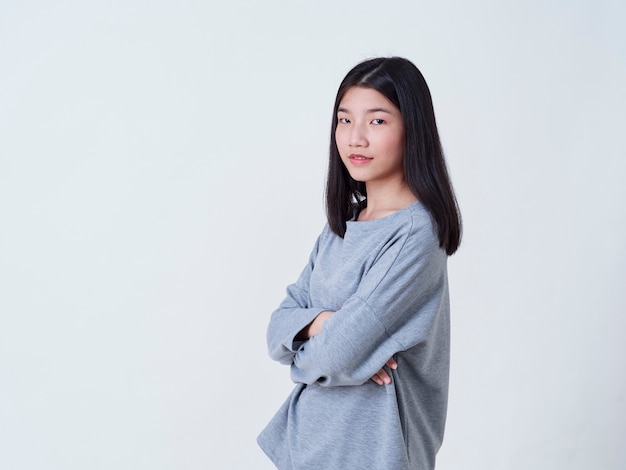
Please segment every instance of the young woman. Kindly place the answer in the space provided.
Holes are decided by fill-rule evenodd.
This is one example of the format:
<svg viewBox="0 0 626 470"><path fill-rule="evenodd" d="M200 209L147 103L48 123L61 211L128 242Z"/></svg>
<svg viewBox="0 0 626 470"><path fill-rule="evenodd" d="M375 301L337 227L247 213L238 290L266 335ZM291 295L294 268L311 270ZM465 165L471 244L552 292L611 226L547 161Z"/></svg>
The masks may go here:
<svg viewBox="0 0 626 470"><path fill-rule="evenodd" d="M267 333L270 358L291 366L291 379L298 385L258 438L258 443L279 470L334 469L426 470L434 468L436 454L442 442L446 414L449 370L449 306L446 262L459 246L461 231L460 216L445 164L428 87L419 70L406 59L395 57L366 60L348 73L338 89L333 115L326 199L328 221L316 243L308 263L295 284L289 285L285 299L271 317Z"/></svg>

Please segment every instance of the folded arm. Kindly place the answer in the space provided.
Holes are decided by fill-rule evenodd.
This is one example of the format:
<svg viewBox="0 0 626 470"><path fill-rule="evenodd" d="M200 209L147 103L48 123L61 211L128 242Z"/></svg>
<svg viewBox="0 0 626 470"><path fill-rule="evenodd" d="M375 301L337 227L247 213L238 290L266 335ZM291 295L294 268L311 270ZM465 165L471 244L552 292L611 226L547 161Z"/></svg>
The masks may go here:
<svg viewBox="0 0 626 470"><path fill-rule="evenodd" d="M325 232L321 233L310 255L308 263L295 283L287 287L287 295L278 308L272 313L267 330L267 340L269 356L273 359L283 364L289 365L293 363L293 359L298 349L306 338L297 335L305 328L325 309L311 306L309 291L310 278L313 270L321 239Z"/></svg>
<svg viewBox="0 0 626 470"><path fill-rule="evenodd" d="M298 343L291 368L291 375L294 382L310 383L317 382L325 386L356 385L361 384L376 376L393 355L428 340L441 311L447 307L446 255L438 246L436 239L429 233L423 233L431 227L425 226L420 233L414 233L398 240L384 252L363 278L355 294L347 300L341 308L322 322L321 330L307 341Z"/></svg>
<svg viewBox="0 0 626 470"><path fill-rule="evenodd" d="M296 341L305 341L318 334L321 332L323 323L335 312L327 311L323 311L309 324L304 329L300 331L296 337ZM390 375L384 367L382 367L369 379L380 385L390 384L392 380ZM397 363L394 358L390 358L384 365L392 369L397 369Z"/></svg>

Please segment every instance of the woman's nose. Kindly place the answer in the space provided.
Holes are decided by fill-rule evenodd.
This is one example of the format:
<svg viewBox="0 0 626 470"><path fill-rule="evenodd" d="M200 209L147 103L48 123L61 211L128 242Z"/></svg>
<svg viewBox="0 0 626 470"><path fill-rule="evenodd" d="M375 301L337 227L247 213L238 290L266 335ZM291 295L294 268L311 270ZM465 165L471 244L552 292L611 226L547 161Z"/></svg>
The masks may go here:
<svg viewBox="0 0 626 470"><path fill-rule="evenodd" d="M349 142L351 147L362 147L367 146L367 139L364 130L361 126L357 125L353 125L351 129Z"/></svg>

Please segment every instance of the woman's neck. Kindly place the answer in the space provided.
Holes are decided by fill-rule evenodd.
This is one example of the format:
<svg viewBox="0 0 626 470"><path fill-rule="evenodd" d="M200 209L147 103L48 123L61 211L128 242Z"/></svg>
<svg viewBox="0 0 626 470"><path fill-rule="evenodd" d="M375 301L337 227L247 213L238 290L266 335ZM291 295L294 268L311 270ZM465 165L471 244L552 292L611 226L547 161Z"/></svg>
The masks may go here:
<svg viewBox="0 0 626 470"><path fill-rule="evenodd" d="M360 213L358 217L358 221L364 221L373 220L384 217L404 208L418 200L412 192L404 180L400 184L396 185L385 184L383 185L377 185L373 183L366 183L367 201L367 205Z"/></svg>

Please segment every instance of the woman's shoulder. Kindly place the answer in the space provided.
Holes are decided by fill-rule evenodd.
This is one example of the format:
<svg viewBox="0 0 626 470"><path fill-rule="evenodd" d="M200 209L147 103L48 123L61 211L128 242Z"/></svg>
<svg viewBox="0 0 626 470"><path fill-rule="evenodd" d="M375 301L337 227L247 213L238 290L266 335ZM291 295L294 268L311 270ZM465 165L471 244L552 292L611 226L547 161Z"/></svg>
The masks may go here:
<svg viewBox="0 0 626 470"><path fill-rule="evenodd" d="M429 212L419 200L404 208L380 218L364 221L347 221L347 229L352 231L387 233L391 234L401 232L408 236L415 233L420 232L422 236L432 231L434 224Z"/></svg>
<svg viewBox="0 0 626 470"><path fill-rule="evenodd" d="M418 201L410 205L407 209L407 216L410 220L413 232L422 232L421 235L426 236L431 235L436 238L436 231L435 222L431 214L421 202Z"/></svg>
<svg viewBox="0 0 626 470"><path fill-rule="evenodd" d="M329 224L325 222L317 242L318 247L328 245L357 245L363 248L370 245L381 246L398 243L402 244L406 243L410 245L414 244L438 246L438 241L435 223L425 206L417 200L406 207L381 218L364 221L350 220L346 222L346 232L342 238L330 228Z"/></svg>

